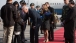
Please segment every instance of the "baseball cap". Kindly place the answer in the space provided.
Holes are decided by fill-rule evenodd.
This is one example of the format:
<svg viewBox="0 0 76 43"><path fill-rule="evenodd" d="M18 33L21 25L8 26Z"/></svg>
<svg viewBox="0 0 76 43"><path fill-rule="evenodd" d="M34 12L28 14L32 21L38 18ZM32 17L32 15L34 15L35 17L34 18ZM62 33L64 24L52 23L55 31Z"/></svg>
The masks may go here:
<svg viewBox="0 0 76 43"><path fill-rule="evenodd" d="M32 3L31 2L30 6L34 6L36 4Z"/></svg>
<svg viewBox="0 0 76 43"><path fill-rule="evenodd" d="M39 6L39 5L35 7L37 8L41 7Z"/></svg>

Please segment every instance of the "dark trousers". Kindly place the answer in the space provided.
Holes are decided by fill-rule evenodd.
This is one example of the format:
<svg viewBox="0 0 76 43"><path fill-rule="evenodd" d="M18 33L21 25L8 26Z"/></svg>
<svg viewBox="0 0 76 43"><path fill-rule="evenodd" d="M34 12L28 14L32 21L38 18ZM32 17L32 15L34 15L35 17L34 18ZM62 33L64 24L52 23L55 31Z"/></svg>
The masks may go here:
<svg viewBox="0 0 76 43"><path fill-rule="evenodd" d="M54 39L54 31L53 27L50 27L50 30L48 31L49 35L48 39L50 40L48 41L53 41Z"/></svg>
<svg viewBox="0 0 76 43"><path fill-rule="evenodd" d="M74 40L75 42L74 37L75 39L75 33L74 22L72 21L70 21L64 25L65 29L64 35L65 39L65 43L75 43Z"/></svg>
<svg viewBox="0 0 76 43"><path fill-rule="evenodd" d="M24 33L26 28L26 24L24 25L22 25L21 28L21 40L25 40L25 38Z"/></svg>
<svg viewBox="0 0 76 43"><path fill-rule="evenodd" d="M14 43L21 43L21 39L20 35L15 35L14 39Z"/></svg>
<svg viewBox="0 0 76 43"><path fill-rule="evenodd" d="M74 42L73 38L72 40L70 39L66 39L65 37L65 43L74 43Z"/></svg>
<svg viewBox="0 0 76 43"><path fill-rule="evenodd" d="M53 23L54 30L56 27L56 23Z"/></svg>
<svg viewBox="0 0 76 43"><path fill-rule="evenodd" d="M42 28L43 25L40 26L41 34L43 34L43 26Z"/></svg>
<svg viewBox="0 0 76 43"><path fill-rule="evenodd" d="M31 26L30 31L30 43L39 43L38 36L38 27L34 28L34 30ZM34 38L35 36L35 40Z"/></svg>
<svg viewBox="0 0 76 43"><path fill-rule="evenodd" d="M65 29L65 43L75 43L75 34L73 30L72 32L68 32L69 31L69 29L68 30ZM68 35L70 33L71 35ZM68 36L66 37L66 35ZM68 33L66 34L66 33ZM71 31L71 30L70 30ZM67 32L66 32L67 31ZM70 37L71 36L71 37ZM69 38L68 38L69 37Z"/></svg>

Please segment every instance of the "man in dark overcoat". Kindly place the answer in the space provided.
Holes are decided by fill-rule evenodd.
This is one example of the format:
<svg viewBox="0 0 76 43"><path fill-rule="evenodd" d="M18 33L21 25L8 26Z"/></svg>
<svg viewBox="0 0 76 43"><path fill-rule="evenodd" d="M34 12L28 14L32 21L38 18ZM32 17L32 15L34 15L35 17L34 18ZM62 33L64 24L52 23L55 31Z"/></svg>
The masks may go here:
<svg viewBox="0 0 76 43"><path fill-rule="evenodd" d="M64 32L65 38L65 43L75 43L74 38L75 25L76 19L75 21L76 17L76 9L74 1L70 1L69 6L70 8L65 19L64 23L65 29L65 34Z"/></svg>

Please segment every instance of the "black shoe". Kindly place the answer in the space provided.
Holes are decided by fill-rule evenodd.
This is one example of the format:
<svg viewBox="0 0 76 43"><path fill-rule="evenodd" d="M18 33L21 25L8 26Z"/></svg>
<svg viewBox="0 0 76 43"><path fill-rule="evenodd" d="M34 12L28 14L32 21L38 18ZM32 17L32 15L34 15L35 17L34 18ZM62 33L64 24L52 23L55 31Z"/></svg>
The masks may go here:
<svg viewBox="0 0 76 43"><path fill-rule="evenodd" d="M27 43L25 41L23 42L23 40L21 43Z"/></svg>
<svg viewBox="0 0 76 43"><path fill-rule="evenodd" d="M49 41L54 41L54 39L49 39Z"/></svg>
<svg viewBox="0 0 76 43"><path fill-rule="evenodd" d="M24 39L21 41L24 42L28 40Z"/></svg>
<svg viewBox="0 0 76 43"><path fill-rule="evenodd" d="M27 41L26 38L25 41Z"/></svg>

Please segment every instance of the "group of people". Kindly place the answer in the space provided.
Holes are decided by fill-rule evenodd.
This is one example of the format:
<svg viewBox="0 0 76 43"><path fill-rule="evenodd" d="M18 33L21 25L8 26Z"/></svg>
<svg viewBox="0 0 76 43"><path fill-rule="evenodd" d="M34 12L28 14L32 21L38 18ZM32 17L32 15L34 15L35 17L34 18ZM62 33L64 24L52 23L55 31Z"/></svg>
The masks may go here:
<svg viewBox="0 0 76 43"><path fill-rule="evenodd" d="M39 28L41 28L41 29L44 33L44 38L45 38L44 42L53 41L54 39L54 25L57 23L54 24L55 19L54 18L54 9L51 7L50 6L49 2L47 2L41 6L41 9L40 6L36 6L36 7L35 9L35 4L33 3L30 4L30 8L29 9L26 5L26 2L24 1L20 1L20 5L19 7L19 3L16 1L12 3L12 0L7 0L5 5L2 6L1 11L1 16L3 23L3 43L26 43L24 42L28 40L25 39L25 37L24 33L26 28L27 22L27 20L30 20L30 43L39 43L38 37L39 33L37 32L39 32ZM55 27L56 29L56 26Z"/></svg>
<svg viewBox="0 0 76 43"><path fill-rule="evenodd" d="M2 5L1 12L1 17L3 21L3 43L26 43L24 42L28 40L25 39L25 37L24 33L26 28L28 18L30 21L30 43L39 43L38 36L39 28L41 28L41 29L44 33L44 39L45 37L44 42L53 41L54 39L54 25L56 29L54 13L54 8L50 7L50 6L49 2L45 2L45 4L42 4L41 9L40 6L36 6L36 7L35 9L35 4L33 3L30 4L30 8L27 7L25 2L24 1L20 1L20 7L19 4L16 0L12 5L12 0L7 0L5 5L3 7ZM73 0L64 0L65 5L63 7L62 17L61 20L63 24L64 28L64 33L65 43L76 43L74 42L74 38L75 34L74 36L75 31L74 33L75 29L75 25L76 21L75 19L76 19L75 15L76 17L76 11L75 13L76 7L76 6Z"/></svg>
<svg viewBox="0 0 76 43"><path fill-rule="evenodd" d="M76 5L73 0L64 0L65 5L63 6L62 13L61 21L63 25L62 25L64 28L64 33L65 43L75 43L75 33L76 21Z"/></svg>

